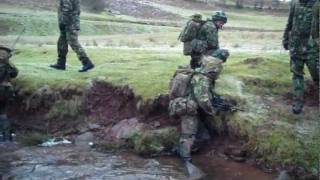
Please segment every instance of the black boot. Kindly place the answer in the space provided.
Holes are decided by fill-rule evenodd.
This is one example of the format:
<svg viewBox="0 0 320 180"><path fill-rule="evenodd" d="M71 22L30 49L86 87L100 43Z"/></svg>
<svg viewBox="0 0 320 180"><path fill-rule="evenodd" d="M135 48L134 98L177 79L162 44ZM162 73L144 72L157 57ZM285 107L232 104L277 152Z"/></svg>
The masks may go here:
<svg viewBox="0 0 320 180"><path fill-rule="evenodd" d="M81 72L85 72L94 68L94 65L89 58L86 58L86 59L82 61L83 63L83 67L78 71Z"/></svg>
<svg viewBox="0 0 320 180"><path fill-rule="evenodd" d="M185 168L186 168L188 175L188 179L197 180L203 179L205 176L204 172L193 164L192 163L191 158L186 158L188 159L183 159Z"/></svg>
<svg viewBox="0 0 320 180"><path fill-rule="evenodd" d="M292 108L292 112L295 114L300 114L302 112L303 108L303 103L304 102L297 100L293 102Z"/></svg>
<svg viewBox="0 0 320 180"><path fill-rule="evenodd" d="M50 66L50 67L58 70L65 70L66 69L65 65L53 64L51 65Z"/></svg>
<svg viewBox="0 0 320 180"><path fill-rule="evenodd" d="M49 67L59 70L65 70L66 68L66 64L65 66L66 62L66 58L63 58L59 57L56 64L53 64L49 66Z"/></svg>

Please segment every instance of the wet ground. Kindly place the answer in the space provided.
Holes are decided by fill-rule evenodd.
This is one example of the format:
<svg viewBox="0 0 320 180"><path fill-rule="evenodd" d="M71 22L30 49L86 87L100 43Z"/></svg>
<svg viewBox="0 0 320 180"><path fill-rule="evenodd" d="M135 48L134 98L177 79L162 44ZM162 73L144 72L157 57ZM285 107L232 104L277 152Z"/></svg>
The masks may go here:
<svg viewBox="0 0 320 180"><path fill-rule="evenodd" d="M2 179L30 179L34 180L59 179L104 179L113 180L117 179L132 180L161 180L186 179L185 172L181 162L178 158L168 156L152 159L148 159L142 158L130 153L101 153L94 150L75 146L76 145L62 145L51 147L19 147L18 145L0 144L0 176L2 173ZM271 175L264 173L256 168L242 163L238 163L220 158L213 158L206 155L196 155L194 161L207 175L206 179L225 180L253 180L257 179L262 180L269 180L273 179Z"/></svg>

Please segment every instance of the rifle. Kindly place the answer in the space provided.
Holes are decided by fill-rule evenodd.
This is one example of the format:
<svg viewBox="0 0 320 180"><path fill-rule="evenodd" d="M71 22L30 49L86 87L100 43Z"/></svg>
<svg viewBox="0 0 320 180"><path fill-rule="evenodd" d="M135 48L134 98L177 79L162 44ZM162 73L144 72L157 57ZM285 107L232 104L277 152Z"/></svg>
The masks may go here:
<svg viewBox="0 0 320 180"><path fill-rule="evenodd" d="M228 103L219 95L215 95L212 101L212 103L213 107L217 109L218 111L229 112L244 111L244 110L237 106L230 103Z"/></svg>
<svg viewBox="0 0 320 180"><path fill-rule="evenodd" d="M10 47L11 50L14 51L14 49L17 43L20 39L24 32L25 32L26 28L24 25L23 28L21 32L20 32L18 36Z"/></svg>

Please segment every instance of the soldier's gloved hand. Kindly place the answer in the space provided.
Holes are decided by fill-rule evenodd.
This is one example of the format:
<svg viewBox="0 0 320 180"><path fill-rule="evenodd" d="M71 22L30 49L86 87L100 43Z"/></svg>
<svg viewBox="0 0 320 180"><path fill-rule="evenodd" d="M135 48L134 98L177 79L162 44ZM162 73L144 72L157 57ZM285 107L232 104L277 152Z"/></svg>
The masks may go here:
<svg viewBox="0 0 320 180"><path fill-rule="evenodd" d="M289 50L289 45L288 41L284 40L283 40L282 44L283 42L283 47L285 50Z"/></svg>

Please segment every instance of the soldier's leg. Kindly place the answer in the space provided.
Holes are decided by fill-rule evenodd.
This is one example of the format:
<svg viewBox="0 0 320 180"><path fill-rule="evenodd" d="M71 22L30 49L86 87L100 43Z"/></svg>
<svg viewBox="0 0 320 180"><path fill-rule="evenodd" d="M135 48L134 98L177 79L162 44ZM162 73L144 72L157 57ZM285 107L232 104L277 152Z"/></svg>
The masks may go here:
<svg viewBox="0 0 320 180"><path fill-rule="evenodd" d="M72 31L68 31L67 36L68 42L71 47L76 53L83 66L82 69L79 70L79 72L84 72L93 68L94 68L94 66L90 59L88 57L85 51L81 45L80 44L78 39L78 35L79 31L75 30L70 30Z"/></svg>
<svg viewBox="0 0 320 180"><path fill-rule="evenodd" d="M293 100L294 100L292 109L295 114L299 114L302 110L303 108L303 104L304 96L303 98L304 92L304 74L303 70L304 66L304 61L295 57L291 57L291 71L293 74L292 80L293 86Z"/></svg>
<svg viewBox="0 0 320 180"><path fill-rule="evenodd" d="M319 70L319 48L314 40L310 40L309 49L309 56L307 62L306 60L306 64L308 68L308 69L313 80L316 85L319 86L319 75L320 77Z"/></svg>
<svg viewBox="0 0 320 180"><path fill-rule="evenodd" d="M190 67L193 69L200 67L200 64L201 54L196 53L193 53L191 54Z"/></svg>
<svg viewBox="0 0 320 180"><path fill-rule="evenodd" d="M58 60L57 64L65 66L66 62L66 58L68 51L68 45L67 38L66 27L65 25L61 25L59 26L60 30L60 34L57 45L58 59Z"/></svg>
<svg viewBox="0 0 320 180"><path fill-rule="evenodd" d="M195 140L195 136L197 132L198 126L198 118L197 116L187 115L181 117L181 134L179 142L180 143L179 152L181 158L185 161L191 161L191 149L193 145Z"/></svg>

